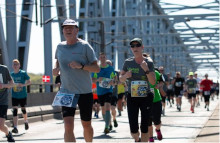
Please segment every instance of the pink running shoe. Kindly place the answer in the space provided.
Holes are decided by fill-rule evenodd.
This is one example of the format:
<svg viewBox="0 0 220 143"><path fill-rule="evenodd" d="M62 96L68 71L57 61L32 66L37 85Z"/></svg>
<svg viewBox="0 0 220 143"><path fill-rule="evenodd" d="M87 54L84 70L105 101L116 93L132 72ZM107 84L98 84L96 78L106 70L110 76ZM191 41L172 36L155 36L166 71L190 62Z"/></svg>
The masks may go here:
<svg viewBox="0 0 220 143"><path fill-rule="evenodd" d="M152 137L150 137L149 140L149 142L154 142L154 138Z"/></svg>
<svg viewBox="0 0 220 143"><path fill-rule="evenodd" d="M155 132L156 130L158 140L162 140L163 138L162 134L160 130L159 131L155 129Z"/></svg>

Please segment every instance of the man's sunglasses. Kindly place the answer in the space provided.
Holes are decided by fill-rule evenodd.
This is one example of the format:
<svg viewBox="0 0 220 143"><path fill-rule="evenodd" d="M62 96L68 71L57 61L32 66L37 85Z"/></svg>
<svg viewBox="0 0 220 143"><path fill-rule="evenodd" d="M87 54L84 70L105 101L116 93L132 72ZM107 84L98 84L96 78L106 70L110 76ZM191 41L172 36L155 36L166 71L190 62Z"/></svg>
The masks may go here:
<svg viewBox="0 0 220 143"><path fill-rule="evenodd" d="M137 47L141 47L141 44L137 43L139 44L133 44L129 45L131 46L131 48Z"/></svg>

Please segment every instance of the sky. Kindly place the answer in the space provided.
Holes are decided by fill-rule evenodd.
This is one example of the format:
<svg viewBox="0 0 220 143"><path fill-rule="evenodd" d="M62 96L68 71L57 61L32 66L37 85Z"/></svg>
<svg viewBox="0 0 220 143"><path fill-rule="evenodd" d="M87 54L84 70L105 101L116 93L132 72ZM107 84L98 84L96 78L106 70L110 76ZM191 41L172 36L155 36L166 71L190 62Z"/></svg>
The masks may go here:
<svg viewBox="0 0 220 143"><path fill-rule="evenodd" d="M32 25L32 29L31 36L29 53L28 66L27 72L29 73L42 74L44 73L44 58L43 39L43 27L40 27L40 24L36 25L34 22ZM59 23L55 22L53 23L52 24L52 54L53 66L55 63L55 58L54 60L56 47L60 41L58 24ZM213 0L160 0L160 2L169 2L184 5L193 6L197 6L202 3L205 3L215 1ZM4 27L5 25L5 15L4 10L5 12L4 0L0 0L0 9L2 14L3 20L2 19ZM173 14L179 14L184 13L182 14L193 13L200 13L207 12L206 10L196 11L192 10L190 11L186 10L184 11L180 11L172 13ZM19 6L22 2L22 0L16 0L17 2L17 12L18 16L17 19L18 23L17 25L17 29L19 29L20 21L20 10ZM53 17L57 16L55 7L52 7L51 17ZM198 23L192 22L188 23L195 26L198 26ZM52 0L50 4L55 5L55 0ZM204 72L208 72L207 71L203 71L199 74L204 76ZM210 74L216 74L216 72L209 71ZM204 26L205 24L203 21L204 25L200 23L199 25L200 27ZM33 20L35 20L35 16L33 13ZM177 24L181 26L181 23ZM19 31L16 33L19 34ZM207 24L211 24L210 22Z"/></svg>

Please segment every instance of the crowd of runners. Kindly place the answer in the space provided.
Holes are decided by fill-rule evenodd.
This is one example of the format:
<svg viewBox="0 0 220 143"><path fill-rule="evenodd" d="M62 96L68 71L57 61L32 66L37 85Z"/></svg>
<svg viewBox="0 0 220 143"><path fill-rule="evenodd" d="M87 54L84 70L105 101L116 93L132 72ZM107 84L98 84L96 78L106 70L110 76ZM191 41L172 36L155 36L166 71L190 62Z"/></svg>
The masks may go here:
<svg viewBox="0 0 220 143"><path fill-rule="evenodd" d="M120 126L117 121L123 114L123 110L127 110L129 124L131 136L135 142L154 142L153 133L153 124L158 141L163 139L161 128L162 124L161 117L166 115L166 106L172 107L176 106L177 111L181 112L182 97L186 97L190 103L189 112L194 113L201 102L205 102L205 109L209 112L210 97L213 101L215 94L218 99L219 91L219 83L214 83L208 78L208 74L205 74L203 79L198 78L198 74L192 71L184 78L178 70L174 76L165 72L165 66L155 67L150 55L144 52L144 46L141 38L135 38L130 41L130 46L133 56L125 60L122 69L117 71L113 67L112 61L108 60L105 53L99 53L99 59L96 58L95 52L89 43L77 37L78 29L77 23L74 20L68 19L63 23L63 33L66 41L60 43L57 47L55 57L57 61L52 74L59 77L59 89L52 106L61 106L64 123L64 142L76 142L74 131L74 121L75 111L78 107L80 111L81 122L84 130L84 138L86 142L92 142L93 136L92 117L94 112L94 118L102 118L105 123L103 130L103 134L111 134L111 130ZM20 104L24 120L25 131L29 129L27 112L25 108L27 97L26 86L31 84L30 78L25 71L21 70L19 61L16 58L13 62L13 72L10 73L6 66L0 65L0 128L6 135L8 142L15 142L12 133L16 134L20 131L17 127L18 118L17 113ZM10 132L5 124L7 115L8 103L8 92L11 88L12 99L13 119L13 128ZM138 121L140 111L141 122Z"/></svg>

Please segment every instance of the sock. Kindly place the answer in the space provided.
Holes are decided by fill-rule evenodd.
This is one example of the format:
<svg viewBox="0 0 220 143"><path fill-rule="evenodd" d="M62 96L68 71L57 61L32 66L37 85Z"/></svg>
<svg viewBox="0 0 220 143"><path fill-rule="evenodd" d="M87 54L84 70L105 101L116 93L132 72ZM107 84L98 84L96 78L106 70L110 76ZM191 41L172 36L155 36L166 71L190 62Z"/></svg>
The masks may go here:
<svg viewBox="0 0 220 143"><path fill-rule="evenodd" d="M105 114L102 114L103 119L105 120Z"/></svg>
<svg viewBox="0 0 220 143"><path fill-rule="evenodd" d="M105 122L106 126L105 124L106 128L109 126L110 122L110 120L111 116L110 111L106 111L105 118Z"/></svg>

